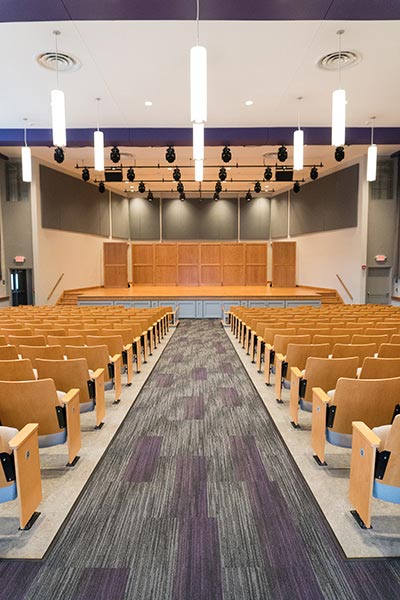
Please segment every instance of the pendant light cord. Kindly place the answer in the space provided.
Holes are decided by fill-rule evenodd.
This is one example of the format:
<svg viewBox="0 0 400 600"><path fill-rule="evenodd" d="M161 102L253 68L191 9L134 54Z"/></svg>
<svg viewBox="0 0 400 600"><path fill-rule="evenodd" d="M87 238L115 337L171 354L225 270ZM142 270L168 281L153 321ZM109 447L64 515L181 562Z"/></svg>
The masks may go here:
<svg viewBox="0 0 400 600"><path fill-rule="evenodd" d="M197 41L197 45L199 45L199 31L200 13L200 0L197 0L197 4L196 21L196 29Z"/></svg>
<svg viewBox="0 0 400 600"><path fill-rule="evenodd" d="M58 35L61 33L58 31L54 31L55 39L55 43L56 51L55 49L56 63L56 75L57 89L59 89L59 78L58 51L58 40L57 42Z"/></svg>
<svg viewBox="0 0 400 600"><path fill-rule="evenodd" d="M340 29L342 30L338 30L337 33L339 37L339 65L338 69L339 73L339 87L341 90L341 65L342 67L341 59L342 55L341 40L344 30Z"/></svg>
<svg viewBox="0 0 400 600"><path fill-rule="evenodd" d="M96 104L97 122L97 131L99 131L99 105L101 98L96 98Z"/></svg>
<svg viewBox="0 0 400 600"><path fill-rule="evenodd" d="M300 130L300 104L303 98L302 97L299 97L297 98L298 102L298 115L297 113L298 119L298 130Z"/></svg>

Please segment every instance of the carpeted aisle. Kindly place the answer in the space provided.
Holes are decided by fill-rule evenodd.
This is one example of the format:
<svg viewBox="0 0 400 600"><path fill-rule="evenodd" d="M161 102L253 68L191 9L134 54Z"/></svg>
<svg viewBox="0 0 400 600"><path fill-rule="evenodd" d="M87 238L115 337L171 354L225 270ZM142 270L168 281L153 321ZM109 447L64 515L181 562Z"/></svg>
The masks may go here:
<svg viewBox="0 0 400 600"><path fill-rule="evenodd" d="M400 596L400 560L346 561L317 505L287 451L219 322L208 320L182 321L107 452L91 478L81 498L43 561L0 561L0 598L80 600L240 600L396 598Z"/></svg>

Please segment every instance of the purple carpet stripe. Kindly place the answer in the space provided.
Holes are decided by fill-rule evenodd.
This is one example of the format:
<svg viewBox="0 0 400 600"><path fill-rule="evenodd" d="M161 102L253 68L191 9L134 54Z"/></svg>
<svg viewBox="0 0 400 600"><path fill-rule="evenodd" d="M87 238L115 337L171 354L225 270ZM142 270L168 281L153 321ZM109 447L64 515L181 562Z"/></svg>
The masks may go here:
<svg viewBox="0 0 400 600"><path fill-rule="evenodd" d="M231 364L224 364L220 366L220 371L225 374L233 374L233 368Z"/></svg>
<svg viewBox="0 0 400 600"><path fill-rule="evenodd" d="M165 374L159 374L157 377L157 385L160 387L170 387L173 385L174 381L174 375L172 374L167 374L163 373Z"/></svg>
<svg viewBox="0 0 400 600"><path fill-rule="evenodd" d="M205 368L196 368L192 370L192 378L195 380L207 380L207 369Z"/></svg>
<svg viewBox="0 0 400 600"><path fill-rule="evenodd" d="M172 514L177 517L207 517L208 513L207 484L206 461L204 456L181 457L176 458L176 468L174 486L171 507Z"/></svg>
<svg viewBox="0 0 400 600"><path fill-rule="evenodd" d="M213 518L204 518L200 519L185 519L180 526L179 544L172 596L172 600L222 600L221 563L217 520Z"/></svg>
<svg viewBox="0 0 400 600"><path fill-rule="evenodd" d="M200 396L194 396L186 398L186 402L184 418L186 420L200 420L204 419L204 415L205 409L204 404L204 400L203 396L199 395Z"/></svg>
<svg viewBox="0 0 400 600"><path fill-rule="evenodd" d="M25 599L33 582L41 567L40 562L28 561L22 561L16 560L14 561L2 561L0 564L0 600L10 600L11 597L20 600Z"/></svg>
<svg viewBox="0 0 400 600"><path fill-rule="evenodd" d="M152 437L148 436L141 439L138 444L135 451L128 464L124 474L124 481L133 482L151 482L157 468L158 461L160 454L162 442L162 437Z"/></svg>
<svg viewBox="0 0 400 600"><path fill-rule="evenodd" d="M257 480L247 481L247 485L250 502L256 523L256 527L265 561L265 566L271 574L271 583L270 598L287 598L287 587L289 581L297 581L295 596L292 591L289 597L301 600L323 600L324 596L321 591L308 556L307 546L303 542L286 502L275 481L269 481L266 477L262 477Z"/></svg>
<svg viewBox="0 0 400 600"><path fill-rule="evenodd" d="M234 407L241 406L242 403L239 397L238 393L236 389L232 387L221 387L218 391L224 406Z"/></svg>
<svg viewBox="0 0 400 600"><path fill-rule="evenodd" d="M268 479L265 467L253 436L231 436L230 440L233 460L238 481L254 481Z"/></svg>
<svg viewBox="0 0 400 600"><path fill-rule="evenodd" d="M129 571L127 568L93 568L84 570L74 595L74 600L124 600Z"/></svg>

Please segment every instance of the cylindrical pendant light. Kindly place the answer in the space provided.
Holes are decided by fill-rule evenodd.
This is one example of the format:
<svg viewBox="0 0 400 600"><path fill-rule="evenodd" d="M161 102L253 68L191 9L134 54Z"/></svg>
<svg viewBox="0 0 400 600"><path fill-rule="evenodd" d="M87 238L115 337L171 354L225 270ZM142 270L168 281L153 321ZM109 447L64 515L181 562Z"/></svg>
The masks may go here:
<svg viewBox="0 0 400 600"><path fill-rule="evenodd" d="M204 160L204 123L193 123L193 160Z"/></svg>
<svg viewBox="0 0 400 600"><path fill-rule="evenodd" d="M191 100L191 121L197 123L207 122L207 51L205 47L197 45L191 48L190 55L190 78Z"/></svg>
<svg viewBox="0 0 400 600"><path fill-rule="evenodd" d="M53 33L55 37L55 41L56 49L55 53L56 65L56 71L57 89L51 91L51 105L52 119L53 141L53 145L60 147L66 146L66 130L65 107L65 101L64 92L59 89L58 57L58 45L57 41L60 31L54 29Z"/></svg>
<svg viewBox="0 0 400 600"><path fill-rule="evenodd" d="M332 94L332 122L331 141L332 145L337 147L345 145L346 108L346 94L345 90L341 88L341 37L345 30L338 30L337 34L339 37L339 52L338 56L339 60L338 66L339 76L339 89L334 90Z"/></svg>
<svg viewBox="0 0 400 600"><path fill-rule="evenodd" d="M373 141L374 127L374 123L375 117L371 117L371 144L368 148L367 161L367 181L372 182L376 180L377 168L377 148L376 143L375 145Z"/></svg>
<svg viewBox="0 0 400 600"><path fill-rule="evenodd" d="M56 89L51 91L51 103L52 119L53 141L54 146L62 147L66 146L66 133L65 110L65 106L64 91Z"/></svg>
<svg viewBox="0 0 400 600"><path fill-rule="evenodd" d="M99 106L100 98L96 98L97 106L97 131L94 132L94 165L96 171L104 171L104 133L99 130Z"/></svg>
<svg viewBox="0 0 400 600"><path fill-rule="evenodd" d="M198 182L202 182L203 180L203 160L195 160L195 181Z"/></svg>
<svg viewBox="0 0 400 600"><path fill-rule="evenodd" d="M294 170L302 170L304 162L304 132L300 128L300 107L298 113L298 129L294 131L293 140L293 149L294 153L293 158L293 166ZM298 97L299 105L303 97Z"/></svg>
<svg viewBox="0 0 400 600"><path fill-rule="evenodd" d="M21 149L22 171L22 181L30 183L32 180L32 172L31 153L31 149L27 145L26 125L24 127L24 145ZM24 122L28 119L24 118Z"/></svg>
<svg viewBox="0 0 400 600"><path fill-rule="evenodd" d="M345 145L345 126L346 104L346 93L344 89L337 89L332 94L332 145L337 147Z"/></svg>

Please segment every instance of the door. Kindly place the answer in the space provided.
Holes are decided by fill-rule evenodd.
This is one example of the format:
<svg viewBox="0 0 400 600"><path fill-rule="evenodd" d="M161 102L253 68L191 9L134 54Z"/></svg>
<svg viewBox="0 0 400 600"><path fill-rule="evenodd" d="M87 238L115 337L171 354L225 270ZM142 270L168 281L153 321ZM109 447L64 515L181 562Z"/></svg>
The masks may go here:
<svg viewBox="0 0 400 600"><path fill-rule="evenodd" d="M377 304L390 304L391 274L391 267L369 267L367 274L367 292L366 303Z"/></svg>
<svg viewBox="0 0 400 600"><path fill-rule="evenodd" d="M32 300L33 296L32 291L32 269L10 269L10 281L12 305L13 306L32 304Z"/></svg>

